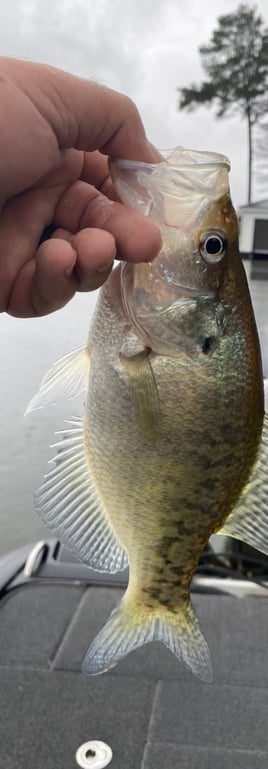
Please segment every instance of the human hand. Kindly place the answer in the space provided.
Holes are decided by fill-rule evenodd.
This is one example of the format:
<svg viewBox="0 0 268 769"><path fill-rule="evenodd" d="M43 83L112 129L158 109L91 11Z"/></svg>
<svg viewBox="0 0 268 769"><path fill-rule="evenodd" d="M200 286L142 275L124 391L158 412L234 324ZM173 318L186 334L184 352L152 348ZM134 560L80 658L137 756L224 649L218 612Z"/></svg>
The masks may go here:
<svg viewBox="0 0 268 769"><path fill-rule="evenodd" d="M93 82L78 78L48 66L0 57L0 97L1 101L0 132L0 309L20 318L47 314L63 306L76 292L96 289L107 279L114 257L131 261L148 261L155 257L161 246L160 233L156 225L117 201L108 168L108 156L132 159L148 162L157 162L160 156L147 140L139 114L134 104L127 97ZM56 229L51 238L40 244L42 233L52 222Z"/></svg>

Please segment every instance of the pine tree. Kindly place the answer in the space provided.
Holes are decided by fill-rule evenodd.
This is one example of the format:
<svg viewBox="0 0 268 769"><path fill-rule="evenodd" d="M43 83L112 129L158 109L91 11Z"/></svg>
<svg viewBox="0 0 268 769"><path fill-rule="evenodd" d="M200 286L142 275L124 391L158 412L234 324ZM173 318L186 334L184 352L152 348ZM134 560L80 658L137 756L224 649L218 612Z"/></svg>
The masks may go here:
<svg viewBox="0 0 268 769"><path fill-rule="evenodd" d="M252 164L253 126L260 121L264 114L268 112L268 29L264 27L264 23L256 8L241 4L234 13L220 16L210 41L207 45L202 45L199 49L203 68L208 78L199 85L193 84L189 87L178 89L180 93L179 109L193 109L201 105L216 102L217 112L217 117L239 114L247 120L248 134L248 202L251 202L252 178Z"/></svg>

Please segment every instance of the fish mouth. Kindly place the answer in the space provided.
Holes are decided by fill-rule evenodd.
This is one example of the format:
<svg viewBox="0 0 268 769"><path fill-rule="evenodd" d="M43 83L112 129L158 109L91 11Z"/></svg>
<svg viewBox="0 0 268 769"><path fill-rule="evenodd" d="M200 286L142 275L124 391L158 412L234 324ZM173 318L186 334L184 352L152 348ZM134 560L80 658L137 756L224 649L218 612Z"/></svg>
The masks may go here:
<svg viewBox="0 0 268 769"><path fill-rule="evenodd" d="M121 200L126 204L144 214L164 223L169 226L176 226L179 221L183 222L185 218L185 208L188 216L195 217L196 205L198 200L202 210L207 206L209 200L218 200L228 193L228 173L230 169L230 163L227 157L219 153L186 149L178 147L172 150L160 150L162 161L155 163L148 163L140 161L121 159L110 159L109 166L113 183Z"/></svg>

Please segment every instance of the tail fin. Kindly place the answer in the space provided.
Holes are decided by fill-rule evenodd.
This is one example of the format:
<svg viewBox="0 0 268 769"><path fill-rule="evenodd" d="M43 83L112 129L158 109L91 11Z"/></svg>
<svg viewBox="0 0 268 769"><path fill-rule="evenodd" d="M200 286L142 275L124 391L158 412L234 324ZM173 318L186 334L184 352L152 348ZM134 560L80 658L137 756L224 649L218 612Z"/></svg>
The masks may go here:
<svg viewBox="0 0 268 769"><path fill-rule="evenodd" d="M117 609L113 611L108 621L98 634L86 653L82 665L82 672L91 675L97 675L113 667L124 657L136 648L153 641L160 641L166 646L197 676L207 682L212 682L212 670L210 654L206 641L201 632L197 618L190 602L181 604L174 610L169 610L163 607L155 610L144 609L142 612L124 597Z"/></svg>

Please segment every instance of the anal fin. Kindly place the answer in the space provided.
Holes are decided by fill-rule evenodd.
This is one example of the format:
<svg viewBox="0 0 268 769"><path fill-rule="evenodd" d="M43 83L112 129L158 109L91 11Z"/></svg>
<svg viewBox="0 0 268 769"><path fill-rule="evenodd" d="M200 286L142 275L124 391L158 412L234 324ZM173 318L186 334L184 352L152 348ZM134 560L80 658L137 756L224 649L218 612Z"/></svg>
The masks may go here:
<svg viewBox="0 0 268 769"><path fill-rule="evenodd" d="M223 527L216 533L236 538L243 541L252 547L267 555L268 555L268 414L265 414L261 442L257 459L255 463L249 480L241 495L237 504L233 511L226 520Z"/></svg>

